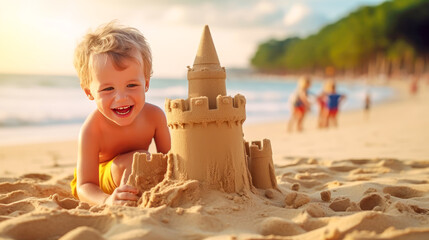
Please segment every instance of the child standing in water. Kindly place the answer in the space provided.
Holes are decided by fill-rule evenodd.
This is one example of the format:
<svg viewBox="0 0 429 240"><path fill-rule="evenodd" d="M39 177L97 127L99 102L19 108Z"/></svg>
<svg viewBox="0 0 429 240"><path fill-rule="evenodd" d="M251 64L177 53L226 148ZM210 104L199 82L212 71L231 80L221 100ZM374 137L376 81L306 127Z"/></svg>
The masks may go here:
<svg viewBox="0 0 429 240"><path fill-rule="evenodd" d="M146 102L145 95L148 90L152 71L152 59L150 49L143 35L136 29L115 24L111 22L86 35L75 51L74 64L80 79L81 86L88 98L96 103L97 109L88 116L81 129L79 137L77 166L71 186L73 195L83 201L94 204L122 205L135 203L138 199L138 191L134 186L125 185L126 179L130 176L134 152L147 152L150 144L154 140L158 152L167 153L170 148L170 136L165 115L159 107Z"/></svg>
<svg viewBox="0 0 429 240"><path fill-rule="evenodd" d="M298 82L298 87L295 93L291 96L292 108L292 112L291 117L288 123L288 132L291 132L296 121L297 129L300 133L303 129L303 120L306 114L310 109L309 92L308 90L311 84L311 79L307 76L303 76Z"/></svg>
<svg viewBox="0 0 429 240"><path fill-rule="evenodd" d="M339 94L336 91L336 85L334 81L330 82L328 87L328 92L325 98L325 102L326 102L325 108L323 116L324 121L323 122L323 127L329 127L330 122L332 122L333 126L337 127L338 123L337 122L337 116L340 104L345 98L345 95Z"/></svg>

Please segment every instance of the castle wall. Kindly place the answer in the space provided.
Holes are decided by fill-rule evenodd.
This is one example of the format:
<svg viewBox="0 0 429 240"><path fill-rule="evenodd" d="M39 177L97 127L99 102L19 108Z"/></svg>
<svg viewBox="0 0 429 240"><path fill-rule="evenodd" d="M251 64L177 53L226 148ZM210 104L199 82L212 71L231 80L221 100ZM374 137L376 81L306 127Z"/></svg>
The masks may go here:
<svg viewBox="0 0 429 240"><path fill-rule="evenodd" d="M244 121L246 117L245 106L246 101L243 95L237 94L234 98L227 96L223 96L217 95L214 109L210 109L209 104L209 99L206 97L199 97L187 99L186 100L180 99L173 100L167 99L165 103L165 109L167 117L167 124L173 129L180 127L184 127L188 125L201 124L206 125L209 123L214 123L219 124L225 122L229 124L241 125Z"/></svg>
<svg viewBox="0 0 429 240"><path fill-rule="evenodd" d="M207 97L192 98L187 100L180 99L176 100L166 100L166 107L167 120L171 130L172 147L170 153L174 154L174 174L176 178L186 180L191 179L198 180L207 184L210 188L217 189L222 189L227 192L238 192L246 189L250 189L251 183L248 176L245 150L243 142L243 137L242 124L245 119L245 98L239 94L235 98L219 95L216 99L216 109L210 109Z"/></svg>
<svg viewBox="0 0 429 240"><path fill-rule="evenodd" d="M164 179L164 176L167 170L167 155L156 153L149 155L145 153L135 153L133 156L133 162L132 171L128 179L127 184L134 186L141 192L144 192L149 190Z"/></svg>

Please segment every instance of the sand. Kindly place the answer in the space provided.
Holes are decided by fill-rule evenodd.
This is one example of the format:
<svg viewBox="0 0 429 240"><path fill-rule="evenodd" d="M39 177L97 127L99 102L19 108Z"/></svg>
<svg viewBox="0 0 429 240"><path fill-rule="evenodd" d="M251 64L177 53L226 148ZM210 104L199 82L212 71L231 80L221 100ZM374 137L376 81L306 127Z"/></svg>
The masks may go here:
<svg viewBox="0 0 429 240"><path fill-rule="evenodd" d="M372 108L368 117L359 111L340 114L338 129L317 130L315 117L306 118L304 133L286 133L286 122L268 123L244 126L245 139L270 138L272 146L275 172L279 190L259 190L255 193L228 193L206 189L193 180L164 190L169 192L168 196L175 196L174 200L151 208L116 206L91 206L72 198L69 186L77 156L77 142L73 141L7 146L0 146L0 239L236 239L429 239L429 148L427 144L429 137L429 88L423 87L416 98L406 95L407 86L401 83L394 83L395 87L400 90L398 99ZM163 197L162 192L152 198Z"/></svg>

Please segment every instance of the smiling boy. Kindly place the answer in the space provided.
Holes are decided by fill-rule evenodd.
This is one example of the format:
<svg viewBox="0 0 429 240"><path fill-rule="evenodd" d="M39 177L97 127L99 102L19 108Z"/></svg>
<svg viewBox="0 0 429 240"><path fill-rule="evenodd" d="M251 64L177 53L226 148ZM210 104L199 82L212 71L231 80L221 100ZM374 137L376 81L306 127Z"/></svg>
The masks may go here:
<svg viewBox="0 0 429 240"><path fill-rule="evenodd" d="M124 205L138 200L138 190L134 187L122 183L130 175L134 152L147 152L153 138L158 152L166 153L171 149L170 136L164 112L156 106L145 102L145 94L148 90L152 71L152 59L150 49L144 37L137 29L118 25L114 22L101 26L93 32L87 34L75 50L74 64L79 76L82 88L89 99L95 101L97 109L88 116L81 129L79 139L77 168L71 186L73 195L83 201L93 204Z"/></svg>

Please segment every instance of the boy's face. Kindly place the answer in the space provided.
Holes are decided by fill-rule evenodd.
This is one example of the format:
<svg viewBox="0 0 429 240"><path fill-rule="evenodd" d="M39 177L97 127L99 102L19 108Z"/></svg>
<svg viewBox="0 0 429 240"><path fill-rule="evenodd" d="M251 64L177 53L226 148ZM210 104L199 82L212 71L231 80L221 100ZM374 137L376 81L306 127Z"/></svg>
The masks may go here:
<svg viewBox="0 0 429 240"><path fill-rule="evenodd" d="M132 124L142 109L145 103L145 93L149 86L149 78L145 79L143 67L136 59L124 59L123 64L126 68L122 70L118 69L114 64L111 58L106 55L102 55L94 57L93 77L89 87L84 90L90 100L95 100L98 110L108 119L120 126L126 126Z"/></svg>

